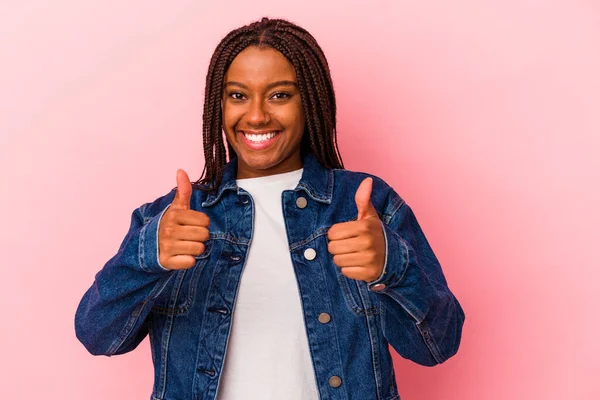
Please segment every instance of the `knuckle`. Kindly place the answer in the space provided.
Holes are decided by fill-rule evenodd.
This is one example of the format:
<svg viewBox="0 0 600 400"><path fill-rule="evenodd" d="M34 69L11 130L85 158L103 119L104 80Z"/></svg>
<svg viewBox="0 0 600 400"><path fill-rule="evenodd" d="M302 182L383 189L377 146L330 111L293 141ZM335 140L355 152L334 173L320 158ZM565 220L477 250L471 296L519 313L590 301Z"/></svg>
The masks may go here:
<svg viewBox="0 0 600 400"><path fill-rule="evenodd" d="M327 233L328 239L333 240L334 236L335 238L336 228L334 224L333 226L328 229Z"/></svg>
<svg viewBox="0 0 600 400"><path fill-rule="evenodd" d="M201 231L201 238L204 242L205 241L210 239L210 233L208 229L204 228Z"/></svg>
<svg viewBox="0 0 600 400"><path fill-rule="evenodd" d="M172 237L175 231L175 230L174 226L170 224L166 224L163 229L164 234L168 237Z"/></svg>
<svg viewBox="0 0 600 400"><path fill-rule="evenodd" d="M360 226L360 230L361 232L366 234L367 233L370 231L369 221L363 220L365 221L359 221L361 222Z"/></svg>
<svg viewBox="0 0 600 400"><path fill-rule="evenodd" d="M377 253L373 250L372 250L368 252L368 259L369 263L373 263L375 262L377 257Z"/></svg>
<svg viewBox="0 0 600 400"><path fill-rule="evenodd" d="M176 208L170 207L165 213L163 216L163 220L171 221L175 219L178 210Z"/></svg>

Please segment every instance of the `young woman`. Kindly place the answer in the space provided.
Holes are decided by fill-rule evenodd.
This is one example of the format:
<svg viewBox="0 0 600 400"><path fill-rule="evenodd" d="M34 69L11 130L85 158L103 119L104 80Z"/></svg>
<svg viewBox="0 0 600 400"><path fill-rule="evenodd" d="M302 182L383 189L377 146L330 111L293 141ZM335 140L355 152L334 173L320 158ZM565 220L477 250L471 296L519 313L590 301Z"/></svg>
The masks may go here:
<svg viewBox="0 0 600 400"><path fill-rule="evenodd" d="M202 178L192 185L185 171L177 171L177 187L151 203L145 203L133 212L130 229L115 256L99 271L76 311L75 321L76 335L91 354L110 356L130 352L149 334L156 379L151 399L399 399L388 343L402 356L428 367L443 362L458 352L464 318L463 310L447 285L443 272L411 209L393 189L375 175L344 170L336 142L336 103L327 61L316 40L305 30L283 19L264 19L230 32L216 48L207 73L203 123L205 165Z"/></svg>

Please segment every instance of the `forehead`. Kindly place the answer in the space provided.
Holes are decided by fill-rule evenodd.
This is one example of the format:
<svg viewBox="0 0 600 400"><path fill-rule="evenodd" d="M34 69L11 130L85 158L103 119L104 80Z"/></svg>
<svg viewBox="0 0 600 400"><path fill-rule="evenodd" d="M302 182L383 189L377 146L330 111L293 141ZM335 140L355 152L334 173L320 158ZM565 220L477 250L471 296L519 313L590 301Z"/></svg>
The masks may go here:
<svg viewBox="0 0 600 400"><path fill-rule="evenodd" d="M281 52L269 47L263 48L259 48L255 46L250 46L245 49L236 56L230 66L225 76L225 83L228 81L235 81L243 83L249 86L258 86L267 84L274 81L285 80L296 81L296 76L295 69L289 60Z"/></svg>

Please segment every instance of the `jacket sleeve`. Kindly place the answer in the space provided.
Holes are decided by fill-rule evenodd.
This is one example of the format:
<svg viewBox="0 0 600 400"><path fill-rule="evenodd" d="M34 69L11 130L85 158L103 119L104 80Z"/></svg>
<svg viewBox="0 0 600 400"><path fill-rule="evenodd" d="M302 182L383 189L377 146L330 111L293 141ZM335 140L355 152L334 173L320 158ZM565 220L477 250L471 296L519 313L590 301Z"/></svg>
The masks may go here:
<svg viewBox="0 0 600 400"><path fill-rule="evenodd" d="M175 271L167 269L160 264L158 256L158 230L161 219L168 206L153 215L145 215L145 211L151 208L148 203L135 210L132 214L130 227L116 255L111 258L95 276L93 284L85 293L78 306L75 316L75 329L77 338L91 354L111 356L128 352L136 348L148 333L150 321L149 313L154 300L162 290Z"/></svg>
<svg viewBox="0 0 600 400"><path fill-rule="evenodd" d="M409 206L392 189L382 219L382 223L386 246L386 254L383 273L376 280L368 283L369 290L377 293L382 305L382 326L384 337L401 356L422 365L431 366L444 362L455 354L459 347L465 315L458 301L449 288L440 265Z"/></svg>

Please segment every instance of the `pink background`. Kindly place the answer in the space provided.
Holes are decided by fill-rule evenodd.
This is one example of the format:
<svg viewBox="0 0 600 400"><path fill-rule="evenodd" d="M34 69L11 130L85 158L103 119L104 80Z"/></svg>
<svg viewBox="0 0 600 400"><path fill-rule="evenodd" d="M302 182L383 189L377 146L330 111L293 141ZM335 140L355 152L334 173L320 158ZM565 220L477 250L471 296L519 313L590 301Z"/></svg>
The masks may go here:
<svg viewBox="0 0 600 400"><path fill-rule="evenodd" d="M3 2L0 8L0 177L2 218L0 300L2 315L0 369L0 399L148 399L152 388L152 364L147 338L133 353L109 358L90 356L75 338L73 320L78 302L100 268L115 253L128 228L133 209L168 192L175 184L176 168L184 168L195 181L202 171L201 115L205 73L214 47L228 31L265 15L286 17L310 30L323 47L330 62L339 105L339 144L347 168L372 172L387 180L411 204L445 271L449 284L468 314L460 353L443 365L428 369L393 355L402 399L600 399L599 290L598 258L600 181L600 4L591 0L486 0L358 2L317 0L297 2L115 1L56 0L52 2Z"/></svg>

